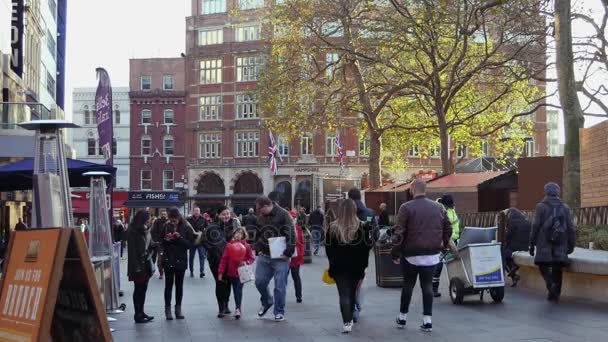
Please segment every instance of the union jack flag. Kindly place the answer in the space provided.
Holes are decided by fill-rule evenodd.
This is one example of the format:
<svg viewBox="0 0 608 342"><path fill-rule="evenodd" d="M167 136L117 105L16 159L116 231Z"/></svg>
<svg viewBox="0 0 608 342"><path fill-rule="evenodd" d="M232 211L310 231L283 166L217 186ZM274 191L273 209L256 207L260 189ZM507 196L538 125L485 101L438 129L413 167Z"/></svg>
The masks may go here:
<svg viewBox="0 0 608 342"><path fill-rule="evenodd" d="M338 133L335 138L335 143L338 151L338 157L340 165L340 167L343 171L344 167L343 160L343 156L344 150L343 152L343 147L340 140L340 136Z"/></svg>
<svg viewBox="0 0 608 342"><path fill-rule="evenodd" d="M278 147L274 137L271 131L269 129L269 145L268 149L269 161L269 166L271 171L275 175L279 174L278 173L278 164L276 159L276 155L278 151Z"/></svg>

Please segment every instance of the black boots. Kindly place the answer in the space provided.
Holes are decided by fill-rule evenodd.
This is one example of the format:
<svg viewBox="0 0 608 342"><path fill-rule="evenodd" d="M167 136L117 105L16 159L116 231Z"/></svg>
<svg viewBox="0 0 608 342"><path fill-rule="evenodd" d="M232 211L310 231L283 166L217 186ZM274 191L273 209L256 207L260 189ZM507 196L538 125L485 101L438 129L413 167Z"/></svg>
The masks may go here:
<svg viewBox="0 0 608 342"><path fill-rule="evenodd" d="M181 306L182 305L176 305L175 308L175 318L179 320L180 320L185 318L182 313Z"/></svg>
<svg viewBox="0 0 608 342"><path fill-rule="evenodd" d="M173 318L171 310L171 306L169 305L170 306L165 306L165 312L166 320L173 320Z"/></svg>
<svg viewBox="0 0 608 342"><path fill-rule="evenodd" d="M433 291L433 296L436 298L441 297L441 293L439 291L439 282L434 282L432 283Z"/></svg>

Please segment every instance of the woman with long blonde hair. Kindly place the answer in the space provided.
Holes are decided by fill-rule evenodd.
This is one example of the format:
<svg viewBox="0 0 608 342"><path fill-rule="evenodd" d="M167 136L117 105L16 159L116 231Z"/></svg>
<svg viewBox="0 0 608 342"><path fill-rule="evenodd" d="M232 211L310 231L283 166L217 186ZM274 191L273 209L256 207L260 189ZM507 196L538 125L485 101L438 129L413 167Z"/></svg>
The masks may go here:
<svg viewBox="0 0 608 342"><path fill-rule="evenodd" d="M342 333L351 333L353 325L353 313L356 300L357 285L364 276L368 264L369 254L372 244L370 236L371 225L360 221L357 216L357 208L355 202L349 198L339 202L335 221L331 223L326 235L326 252L329 262L329 275L335 280L338 291L343 324Z"/></svg>

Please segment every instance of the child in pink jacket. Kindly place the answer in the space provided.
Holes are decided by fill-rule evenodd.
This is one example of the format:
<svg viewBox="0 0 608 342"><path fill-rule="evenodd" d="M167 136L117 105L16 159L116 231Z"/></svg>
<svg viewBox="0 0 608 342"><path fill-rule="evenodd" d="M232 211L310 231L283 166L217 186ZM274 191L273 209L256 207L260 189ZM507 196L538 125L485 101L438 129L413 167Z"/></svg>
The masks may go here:
<svg viewBox="0 0 608 342"><path fill-rule="evenodd" d="M243 285L240 281L238 270L239 267L245 264L250 265L253 263L255 258L251 247L246 241L248 237L246 229L242 227L238 227L233 233L232 239L225 248L219 265L218 278L219 281L226 281L230 283L233 289L234 296L236 307L234 316L236 320L240 319L242 298Z"/></svg>

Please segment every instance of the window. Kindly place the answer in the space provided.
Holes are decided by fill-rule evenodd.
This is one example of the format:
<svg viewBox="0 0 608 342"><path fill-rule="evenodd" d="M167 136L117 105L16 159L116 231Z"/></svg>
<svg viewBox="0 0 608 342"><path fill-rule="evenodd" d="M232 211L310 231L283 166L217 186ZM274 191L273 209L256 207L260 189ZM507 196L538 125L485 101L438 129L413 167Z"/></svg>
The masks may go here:
<svg viewBox="0 0 608 342"><path fill-rule="evenodd" d="M115 107L114 114L114 116L115 124L119 125L121 121L121 113L117 104Z"/></svg>
<svg viewBox="0 0 608 342"><path fill-rule="evenodd" d="M151 76L141 76L140 81L140 89L144 91L147 91L151 90Z"/></svg>
<svg viewBox="0 0 608 342"><path fill-rule="evenodd" d="M151 118L152 114L151 111L146 109L147 110L142 110L142 124L151 124L152 120Z"/></svg>
<svg viewBox="0 0 608 342"><path fill-rule="evenodd" d="M241 10L247 10L260 8L264 7L264 0L239 0L239 6Z"/></svg>
<svg viewBox="0 0 608 342"><path fill-rule="evenodd" d="M150 170L141 170L141 190L151 190L152 188L152 171Z"/></svg>
<svg viewBox="0 0 608 342"><path fill-rule="evenodd" d="M431 148L429 152L431 158L440 158L441 156L441 149L440 145L436 145L436 146Z"/></svg>
<svg viewBox="0 0 608 342"><path fill-rule="evenodd" d="M56 57L56 44L54 36L51 31L47 30L46 38L47 44L49 51L54 58Z"/></svg>
<svg viewBox="0 0 608 342"><path fill-rule="evenodd" d="M257 81L258 77L261 63L262 59L261 56L248 56L244 57L236 57L237 82Z"/></svg>
<svg viewBox="0 0 608 342"><path fill-rule="evenodd" d="M56 93L56 84L55 80L51 74L47 71L46 83L47 89L53 99L55 99Z"/></svg>
<svg viewBox="0 0 608 342"><path fill-rule="evenodd" d="M200 144L199 155L201 159L215 159L220 158L221 137L221 133L204 133L199 135Z"/></svg>
<svg viewBox="0 0 608 342"><path fill-rule="evenodd" d="M163 78L163 90L174 90L174 79L172 75L164 75Z"/></svg>
<svg viewBox="0 0 608 342"><path fill-rule="evenodd" d="M143 138L142 136L141 147L141 155L143 156L147 156L151 155L151 141L150 137L146 136L144 136Z"/></svg>
<svg viewBox="0 0 608 342"><path fill-rule="evenodd" d="M236 132L236 156L241 158L246 157L257 157L259 149L259 132L255 131L244 131L242 132Z"/></svg>
<svg viewBox="0 0 608 342"><path fill-rule="evenodd" d="M200 84L214 84L222 82L222 59L210 59L208 60L204 60L200 61Z"/></svg>
<svg viewBox="0 0 608 342"><path fill-rule="evenodd" d="M205 15L218 13L222 13L226 12L226 0L200 0L202 1L201 6L201 14Z"/></svg>
<svg viewBox="0 0 608 342"><path fill-rule="evenodd" d="M170 156L174 154L174 142L173 137L169 136L166 136L163 140L163 147L164 155L166 156Z"/></svg>
<svg viewBox="0 0 608 342"><path fill-rule="evenodd" d="M258 108L258 101L256 95L242 94L237 96L236 106L237 112L237 119L254 119L259 117Z"/></svg>
<svg viewBox="0 0 608 342"><path fill-rule="evenodd" d="M286 137L279 137L278 140L278 151L280 156L289 156L289 143Z"/></svg>
<svg viewBox="0 0 608 342"><path fill-rule="evenodd" d="M200 108L199 111L200 117L200 121L210 121L219 120L221 117L221 95L215 96L201 96L199 99Z"/></svg>
<svg viewBox="0 0 608 342"><path fill-rule="evenodd" d="M114 138L112 142L112 154L113 156L117 155L117 140Z"/></svg>
<svg viewBox="0 0 608 342"><path fill-rule="evenodd" d="M90 138L87 141L87 153L89 156L93 156L96 155L96 142L94 139Z"/></svg>
<svg viewBox="0 0 608 342"><path fill-rule="evenodd" d="M100 141L97 141L98 143L97 150L98 148L98 155L102 156L104 155L102 146L99 142Z"/></svg>
<svg viewBox="0 0 608 342"><path fill-rule="evenodd" d="M457 151L457 157L460 158L466 158L468 155L468 148L464 145L459 145Z"/></svg>
<svg viewBox="0 0 608 342"><path fill-rule="evenodd" d="M420 155L420 147L417 145L413 146L408 149L408 156L411 157L419 157Z"/></svg>
<svg viewBox="0 0 608 342"><path fill-rule="evenodd" d="M199 38L198 42L199 46L214 45L223 43L223 28L218 28L220 29L206 30L199 31Z"/></svg>
<svg viewBox="0 0 608 342"><path fill-rule="evenodd" d="M331 37L342 37L343 35L343 31L340 23L336 21L334 22L327 22L322 24L322 33L324 36Z"/></svg>
<svg viewBox="0 0 608 342"><path fill-rule="evenodd" d="M490 156L490 147L488 142L486 141L482 141L481 144L481 155L485 157Z"/></svg>
<svg viewBox="0 0 608 342"><path fill-rule="evenodd" d="M530 137L525 139L524 151L523 155L526 157L533 157L535 153L535 143L533 138Z"/></svg>
<svg viewBox="0 0 608 342"><path fill-rule="evenodd" d="M302 156L311 156L313 153L313 139L312 134L308 133L301 137L300 146L300 152Z"/></svg>
<svg viewBox="0 0 608 342"><path fill-rule="evenodd" d="M84 121L85 125L90 125L94 124L94 121L92 113L89 109L89 107L90 106L86 105L84 107Z"/></svg>
<svg viewBox="0 0 608 342"><path fill-rule="evenodd" d="M327 53L326 56L326 76L329 78L333 78L333 76L337 66L337 62L339 61L339 57L338 53Z"/></svg>
<svg viewBox="0 0 608 342"><path fill-rule="evenodd" d="M164 170L163 173L163 190L173 190L174 188L174 171L172 170Z"/></svg>
<svg viewBox="0 0 608 342"><path fill-rule="evenodd" d="M238 42L255 41L260 40L260 34L261 30L259 25L248 25L250 26L246 26L238 27L236 30L236 41Z"/></svg>
<svg viewBox="0 0 608 342"><path fill-rule="evenodd" d="M328 133L326 136L326 155L329 156L338 156L338 149L335 142L336 134L337 133Z"/></svg>
<svg viewBox="0 0 608 342"><path fill-rule="evenodd" d="M364 137L359 140L359 155L362 156L369 156L370 154L370 139L366 137Z"/></svg>
<svg viewBox="0 0 608 342"><path fill-rule="evenodd" d="M174 111L171 109L165 109L164 112L164 123L167 124L174 124Z"/></svg>

